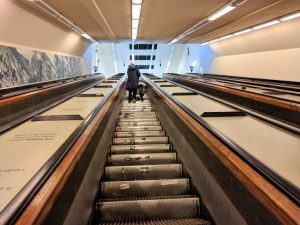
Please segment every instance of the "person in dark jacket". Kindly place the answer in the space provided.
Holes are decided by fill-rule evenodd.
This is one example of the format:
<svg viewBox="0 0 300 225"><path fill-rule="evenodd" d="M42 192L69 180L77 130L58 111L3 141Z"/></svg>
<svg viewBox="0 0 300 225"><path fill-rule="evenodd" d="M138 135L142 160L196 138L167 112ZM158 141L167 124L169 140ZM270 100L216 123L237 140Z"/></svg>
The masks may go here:
<svg viewBox="0 0 300 225"><path fill-rule="evenodd" d="M128 68L127 73L128 76L126 88L129 92L129 96L128 100L130 103L133 99L133 103L137 102L136 101L136 97L139 80L140 74L141 76L140 72L136 66L132 63L131 63Z"/></svg>

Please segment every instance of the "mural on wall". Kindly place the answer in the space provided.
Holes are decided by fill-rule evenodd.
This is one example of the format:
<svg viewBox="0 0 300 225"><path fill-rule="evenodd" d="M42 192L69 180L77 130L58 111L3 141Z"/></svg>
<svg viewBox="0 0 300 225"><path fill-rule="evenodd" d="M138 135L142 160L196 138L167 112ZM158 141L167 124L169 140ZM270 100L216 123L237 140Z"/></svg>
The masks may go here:
<svg viewBox="0 0 300 225"><path fill-rule="evenodd" d="M64 78L82 75L82 74L86 73L86 66L83 58L79 57L61 55L18 48L4 46L0 46L0 88L10 87L15 86L32 83Z"/></svg>

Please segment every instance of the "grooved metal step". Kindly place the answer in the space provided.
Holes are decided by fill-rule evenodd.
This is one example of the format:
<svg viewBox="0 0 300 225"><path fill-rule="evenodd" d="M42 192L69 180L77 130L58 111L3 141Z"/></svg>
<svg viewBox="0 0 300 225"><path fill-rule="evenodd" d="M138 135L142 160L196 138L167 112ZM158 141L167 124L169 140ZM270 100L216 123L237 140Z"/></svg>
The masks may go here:
<svg viewBox="0 0 300 225"><path fill-rule="evenodd" d="M164 136L166 137L140 137L122 138L113 138L113 142L112 140L113 145L126 145L143 144L165 144L169 142L169 141L168 137Z"/></svg>
<svg viewBox="0 0 300 225"><path fill-rule="evenodd" d="M112 145L111 148L111 152L112 154L116 153L118 154L137 153L151 153L164 152L171 151L172 149L172 145L170 144L148 144L144 145Z"/></svg>
<svg viewBox="0 0 300 225"><path fill-rule="evenodd" d="M189 190L189 179L185 178L178 178L174 179L149 180L113 181L107 181L101 183L101 198L116 198L141 197L164 196L168 196L183 195L188 194Z"/></svg>
<svg viewBox="0 0 300 225"><path fill-rule="evenodd" d="M121 109L120 115L156 115L156 112L154 111L135 111L137 110L129 111L122 111Z"/></svg>
<svg viewBox="0 0 300 225"><path fill-rule="evenodd" d="M131 126L129 127L136 126L156 126L160 125L160 121L141 121L137 122L118 122L117 125L118 127Z"/></svg>
<svg viewBox="0 0 300 225"><path fill-rule="evenodd" d="M136 127L116 127L116 131L158 131L163 130L162 126L140 126Z"/></svg>
<svg viewBox="0 0 300 225"><path fill-rule="evenodd" d="M151 112L153 112L155 111L151 108L147 108L149 109L121 109L121 114L127 114L125 113L130 114L135 114L140 113L147 114Z"/></svg>
<svg viewBox="0 0 300 225"><path fill-rule="evenodd" d="M135 115L121 114L123 115L119 115L119 119L142 119L153 118L157 119L157 116L153 114L151 115L152 114L148 115L150 114L145 115L141 114L139 115Z"/></svg>
<svg viewBox="0 0 300 225"><path fill-rule="evenodd" d="M105 222L120 221L125 221L155 219L174 219L194 217L198 217L200 213L200 203L198 197L177 197L175 198L163 198L147 199L143 199L120 201L107 201L103 200L98 202L97 207L97 212L101 221Z"/></svg>
<svg viewBox="0 0 300 225"><path fill-rule="evenodd" d="M182 165L180 164L162 164L158 165L146 165L124 166L109 166L105 167L105 179L110 180L131 180L152 179L156 179L177 178L182 177Z"/></svg>
<svg viewBox="0 0 300 225"><path fill-rule="evenodd" d="M156 153L136 154L113 154L108 157L109 164L114 166L125 165L140 165L157 164L161 164L174 163L177 161L177 157L176 153L172 152L170 153Z"/></svg>
<svg viewBox="0 0 300 225"><path fill-rule="evenodd" d="M210 222L207 221L199 218L185 218L183 219L166 219L148 220L139 221L121 222L104 222L99 225L210 225Z"/></svg>
<svg viewBox="0 0 300 225"><path fill-rule="evenodd" d="M141 109L154 109L150 104L149 105L145 105L135 106L136 105L132 106L123 106L122 105L121 110L124 109L128 109L132 110L136 109L140 110Z"/></svg>
<svg viewBox="0 0 300 225"><path fill-rule="evenodd" d="M166 132L164 131L147 131L133 132L127 131L125 132L115 132L115 137L121 137L119 138L124 137L154 137L165 136L166 134Z"/></svg>
<svg viewBox="0 0 300 225"><path fill-rule="evenodd" d="M121 123L125 123L140 122L153 122L157 121L160 122L157 117L152 117L150 118L141 118L133 119L121 118L117 121Z"/></svg>

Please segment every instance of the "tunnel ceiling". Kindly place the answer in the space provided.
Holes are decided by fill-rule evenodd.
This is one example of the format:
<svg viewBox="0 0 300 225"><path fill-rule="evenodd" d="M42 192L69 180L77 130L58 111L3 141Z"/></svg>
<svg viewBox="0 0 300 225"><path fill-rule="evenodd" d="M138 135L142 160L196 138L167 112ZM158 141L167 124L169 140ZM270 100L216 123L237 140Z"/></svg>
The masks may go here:
<svg viewBox="0 0 300 225"><path fill-rule="evenodd" d="M226 0L143 0L140 21L137 38L139 40L170 41L231 1ZM51 6L85 31L96 40L109 41L131 40L131 0L45 0L44 2ZM300 0L248 0L234 10L222 17L208 24L183 38L178 42L191 43L199 43L219 37L284 15L300 10Z"/></svg>

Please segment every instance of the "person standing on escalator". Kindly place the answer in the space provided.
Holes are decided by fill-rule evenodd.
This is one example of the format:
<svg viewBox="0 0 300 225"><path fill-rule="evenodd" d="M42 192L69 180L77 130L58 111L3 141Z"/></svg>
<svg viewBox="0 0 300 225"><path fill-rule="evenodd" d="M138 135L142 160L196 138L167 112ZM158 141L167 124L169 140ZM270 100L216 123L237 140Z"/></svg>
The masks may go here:
<svg viewBox="0 0 300 225"><path fill-rule="evenodd" d="M127 73L128 77L127 81L126 90L130 91L129 92L129 96L128 100L129 104L132 100L134 104L136 101L136 97L139 80L139 78L141 75L139 70L135 64L131 63L128 68Z"/></svg>

